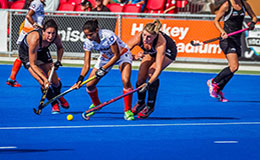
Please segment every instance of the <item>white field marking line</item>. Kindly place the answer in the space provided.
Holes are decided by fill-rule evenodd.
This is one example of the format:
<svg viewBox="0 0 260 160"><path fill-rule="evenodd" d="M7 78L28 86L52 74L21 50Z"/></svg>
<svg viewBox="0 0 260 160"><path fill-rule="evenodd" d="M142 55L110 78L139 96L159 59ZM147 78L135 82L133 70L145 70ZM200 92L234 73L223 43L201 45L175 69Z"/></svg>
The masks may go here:
<svg viewBox="0 0 260 160"><path fill-rule="evenodd" d="M0 147L0 149L14 149L18 147L15 146L2 146L4 147Z"/></svg>
<svg viewBox="0 0 260 160"><path fill-rule="evenodd" d="M30 127L0 127L0 130L17 130L42 129L63 129L80 128L107 128L112 127L110 128L116 127L114 128L125 127L154 127L173 126L213 126L232 125L260 125L260 122L231 122L229 123L188 123L170 124L143 124L125 125L96 125L78 126L48 126Z"/></svg>
<svg viewBox="0 0 260 160"><path fill-rule="evenodd" d="M235 144L239 142L237 141L214 141L214 143L219 144Z"/></svg>

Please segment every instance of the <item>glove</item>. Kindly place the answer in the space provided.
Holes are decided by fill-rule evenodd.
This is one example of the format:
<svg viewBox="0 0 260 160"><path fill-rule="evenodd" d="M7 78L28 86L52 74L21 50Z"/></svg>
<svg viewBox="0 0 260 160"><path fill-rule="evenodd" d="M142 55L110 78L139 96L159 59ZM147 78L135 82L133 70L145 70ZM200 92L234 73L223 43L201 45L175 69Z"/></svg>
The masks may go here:
<svg viewBox="0 0 260 160"><path fill-rule="evenodd" d="M96 78L99 79L103 77L107 72L106 71L102 66L101 68L99 68L96 72Z"/></svg>
<svg viewBox="0 0 260 160"><path fill-rule="evenodd" d="M249 30L254 30L256 22L251 21L248 25L249 29L248 27Z"/></svg>
<svg viewBox="0 0 260 160"><path fill-rule="evenodd" d="M59 67L62 66L62 65L60 61L56 61L54 64L55 70L58 70Z"/></svg>
<svg viewBox="0 0 260 160"><path fill-rule="evenodd" d="M145 92L149 89L150 83L149 82L145 83L145 84L139 91L140 93L144 93Z"/></svg>

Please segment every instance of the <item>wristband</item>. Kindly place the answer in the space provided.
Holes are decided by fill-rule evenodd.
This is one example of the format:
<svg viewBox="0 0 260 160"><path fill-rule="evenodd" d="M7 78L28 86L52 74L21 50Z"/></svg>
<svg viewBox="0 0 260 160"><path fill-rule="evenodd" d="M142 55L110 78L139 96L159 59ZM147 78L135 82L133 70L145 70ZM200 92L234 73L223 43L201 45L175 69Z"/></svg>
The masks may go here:
<svg viewBox="0 0 260 160"><path fill-rule="evenodd" d="M81 81L81 82L84 80L84 76L80 75L78 79L77 83Z"/></svg>

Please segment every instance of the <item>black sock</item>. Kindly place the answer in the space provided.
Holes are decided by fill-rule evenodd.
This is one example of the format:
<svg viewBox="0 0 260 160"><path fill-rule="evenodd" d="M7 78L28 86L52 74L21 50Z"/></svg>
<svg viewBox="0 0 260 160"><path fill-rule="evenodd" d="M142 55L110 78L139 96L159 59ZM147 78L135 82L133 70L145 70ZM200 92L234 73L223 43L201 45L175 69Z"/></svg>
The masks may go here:
<svg viewBox="0 0 260 160"><path fill-rule="evenodd" d="M231 78L233 77L234 73L230 71L230 69L231 68L227 67L225 68L214 78L213 83L217 83L220 88L218 89L222 90Z"/></svg>
<svg viewBox="0 0 260 160"><path fill-rule="evenodd" d="M145 103L146 92L140 93L139 91L137 92L138 96L138 104L139 104L141 105ZM136 83L136 87L137 89L140 85Z"/></svg>
<svg viewBox="0 0 260 160"><path fill-rule="evenodd" d="M156 99L159 86L159 79L158 79L152 83L149 87L148 92L148 100L147 105L152 108L156 105L155 104Z"/></svg>
<svg viewBox="0 0 260 160"><path fill-rule="evenodd" d="M227 67L225 68L214 78L213 83L218 83L226 77L232 74L233 74L230 70L230 69L231 68Z"/></svg>
<svg viewBox="0 0 260 160"><path fill-rule="evenodd" d="M61 81L59 81L59 85L57 86L52 85L52 86L55 96L59 95L61 93L61 89L62 85Z"/></svg>
<svg viewBox="0 0 260 160"><path fill-rule="evenodd" d="M49 101L50 100L54 97L55 97L55 94L52 88L53 87L49 87L48 91L46 95L46 97ZM56 99L55 101L50 104L54 105L56 103L57 103ZM42 93L43 91L43 89L41 88Z"/></svg>
<svg viewBox="0 0 260 160"><path fill-rule="evenodd" d="M219 90L223 90L223 89L225 86L230 80L233 76L235 74L230 74L230 75L221 80L218 84L219 88Z"/></svg>

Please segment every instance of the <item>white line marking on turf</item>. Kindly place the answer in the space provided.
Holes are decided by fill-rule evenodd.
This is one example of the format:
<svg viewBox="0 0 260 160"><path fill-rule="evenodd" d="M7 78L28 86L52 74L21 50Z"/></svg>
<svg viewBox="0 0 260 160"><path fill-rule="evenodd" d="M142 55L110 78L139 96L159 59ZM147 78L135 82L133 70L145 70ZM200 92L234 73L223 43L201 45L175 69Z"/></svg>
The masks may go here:
<svg viewBox="0 0 260 160"><path fill-rule="evenodd" d="M214 141L214 143L221 144L235 144L239 142L237 141Z"/></svg>
<svg viewBox="0 0 260 160"><path fill-rule="evenodd" d="M260 125L260 122L231 122L229 123L185 123L167 124L142 124L124 125L95 125L77 126L48 126L30 127L0 127L0 130L17 130L42 129L61 129L80 128L101 128L118 127L116 128L123 127L155 127L174 126L214 126L233 125Z"/></svg>
<svg viewBox="0 0 260 160"><path fill-rule="evenodd" d="M4 147L0 147L0 149L14 149L18 147L15 146L2 146Z"/></svg>

